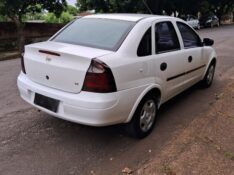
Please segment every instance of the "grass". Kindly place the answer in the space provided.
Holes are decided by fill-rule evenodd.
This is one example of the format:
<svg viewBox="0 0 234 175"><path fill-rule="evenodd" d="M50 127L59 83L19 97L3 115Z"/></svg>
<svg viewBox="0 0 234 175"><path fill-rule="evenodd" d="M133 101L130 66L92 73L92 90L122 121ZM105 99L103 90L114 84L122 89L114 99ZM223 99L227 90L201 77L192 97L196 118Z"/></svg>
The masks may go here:
<svg viewBox="0 0 234 175"><path fill-rule="evenodd" d="M225 150L224 155L225 157L233 161L234 161L234 154L230 152L226 151Z"/></svg>
<svg viewBox="0 0 234 175"><path fill-rule="evenodd" d="M172 169L167 165L163 165L162 172L166 174L167 175L176 175L176 173L172 171Z"/></svg>

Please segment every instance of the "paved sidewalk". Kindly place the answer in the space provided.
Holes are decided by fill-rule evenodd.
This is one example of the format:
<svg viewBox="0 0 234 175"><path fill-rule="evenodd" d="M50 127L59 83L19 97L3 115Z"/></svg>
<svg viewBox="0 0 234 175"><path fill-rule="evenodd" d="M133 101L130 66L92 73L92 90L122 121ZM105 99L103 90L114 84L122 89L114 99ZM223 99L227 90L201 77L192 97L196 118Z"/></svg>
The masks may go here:
<svg viewBox="0 0 234 175"><path fill-rule="evenodd" d="M19 58L20 54L18 51L11 51L7 52L0 52L0 61L8 60L12 59Z"/></svg>

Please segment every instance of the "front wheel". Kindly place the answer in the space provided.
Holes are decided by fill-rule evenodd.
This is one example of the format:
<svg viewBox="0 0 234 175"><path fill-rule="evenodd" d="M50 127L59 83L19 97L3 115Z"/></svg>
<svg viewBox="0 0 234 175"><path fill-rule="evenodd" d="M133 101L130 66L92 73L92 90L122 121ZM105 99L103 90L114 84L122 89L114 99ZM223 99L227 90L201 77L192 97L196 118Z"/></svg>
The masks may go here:
<svg viewBox="0 0 234 175"><path fill-rule="evenodd" d="M210 65L204 78L201 82L203 87L207 88L211 86L213 81L215 70L215 64L214 63Z"/></svg>
<svg viewBox="0 0 234 175"><path fill-rule="evenodd" d="M132 119L129 123L125 125L126 132L132 137L141 139L149 135L153 129L155 124L157 112L158 112L158 108L157 99L154 95L155 94L149 94L142 100L137 109Z"/></svg>

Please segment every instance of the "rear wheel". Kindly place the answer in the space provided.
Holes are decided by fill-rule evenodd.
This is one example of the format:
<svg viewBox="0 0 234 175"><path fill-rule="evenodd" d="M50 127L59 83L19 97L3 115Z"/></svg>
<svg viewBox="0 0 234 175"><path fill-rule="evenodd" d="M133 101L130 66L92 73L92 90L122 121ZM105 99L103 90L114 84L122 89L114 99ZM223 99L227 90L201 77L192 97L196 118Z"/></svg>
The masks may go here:
<svg viewBox="0 0 234 175"><path fill-rule="evenodd" d="M125 128L127 132L131 137L138 138L143 138L149 135L153 129L155 124L156 116L158 111L158 107L157 98L153 95L155 94L148 94L141 102L138 107L132 119L129 123L125 125Z"/></svg>
<svg viewBox="0 0 234 175"><path fill-rule="evenodd" d="M202 83L202 86L206 88L210 87L212 84L214 76L215 70L215 65L213 62L209 67L205 76L201 83Z"/></svg>

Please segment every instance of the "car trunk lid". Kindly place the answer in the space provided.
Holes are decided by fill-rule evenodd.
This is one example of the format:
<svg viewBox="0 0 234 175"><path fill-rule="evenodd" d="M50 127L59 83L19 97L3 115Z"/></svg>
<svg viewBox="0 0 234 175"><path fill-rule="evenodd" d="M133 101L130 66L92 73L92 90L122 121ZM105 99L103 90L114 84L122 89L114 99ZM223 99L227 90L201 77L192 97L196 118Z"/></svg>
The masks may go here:
<svg viewBox="0 0 234 175"><path fill-rule="evenodd" d="M43 85L64 91L74 93L79 93L82 89L83 83L88 69L90 65L92 59L108 54L113 53L110 51L104 50L86 47L75 45L48 41L45 42L29 45L25 47L25 52L24 59L26 72L28 77L33 81Z"/></svg>

